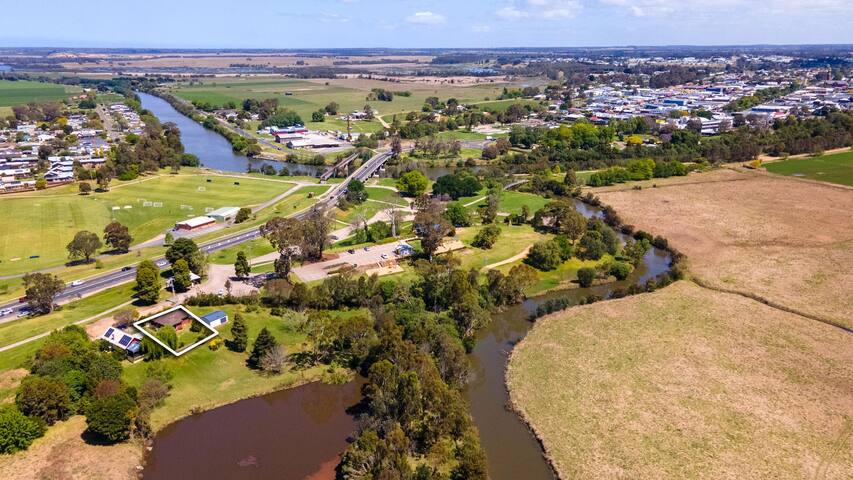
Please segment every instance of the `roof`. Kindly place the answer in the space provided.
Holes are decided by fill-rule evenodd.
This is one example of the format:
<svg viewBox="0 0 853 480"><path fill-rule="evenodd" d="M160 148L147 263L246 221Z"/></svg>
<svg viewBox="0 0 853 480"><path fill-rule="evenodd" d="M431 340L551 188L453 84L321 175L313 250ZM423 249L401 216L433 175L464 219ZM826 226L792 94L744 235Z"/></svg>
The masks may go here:
<svg viewBox="0 0 853 480"><path fill-rule="evenodd" d="M191 318L186 311L182 309L178 309L161 315L150 319L154 323L164 326L171 326L173 327Z"/></svg>
<svg viewBox="0 0 853 480"><path fill-rule="evenodd" d="M224 319L227 319L227 315L225 311L218 310L207 314L201 317L204 322L210 324L210 323Z"/></svg>
<svg viewBox="0 0 853 480"><path fill-rule="evenodd" d="M239 209L238 207L222 207L206 214L211 217L218 216L225 217L235 215L238 213Z"/></svg>
<svg viewBox="0 0 853 480"><path fill-rule="evenodd" d="M107 341L111 344L120 348L128 350L138 349L139 337L138 335L130 335L119 329L114 327L109 327L101 336L101 338Z"/></svg>
<svg viewBox="0 0 853 480"><path fill-rule="evenodd" d="M196 217L176 223L176 225L185 225L192 228L204 225L214 222L216 220L208 216L200 216Z"/></svg>

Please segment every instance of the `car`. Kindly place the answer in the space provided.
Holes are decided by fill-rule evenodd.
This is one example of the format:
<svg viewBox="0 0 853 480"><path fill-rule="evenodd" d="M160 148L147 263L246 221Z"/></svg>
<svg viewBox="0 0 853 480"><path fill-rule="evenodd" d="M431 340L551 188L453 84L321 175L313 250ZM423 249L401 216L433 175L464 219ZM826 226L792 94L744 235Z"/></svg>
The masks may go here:
<svg viewBox="0 0 853 480"><path fill-rule="evenodd" d="M13 310L9 308L5 308L7 309L0 310L0 316L5 316L10 314L13 313Z"/></svg>
<svg viewBox="0 0 853 480"><path fill-rule="evenodd" d="M355 250L354 249L350 249L346 251L350 254L355 254Z"/></svg>
<svg viewBox="0 0 853 480"><path fill-rule="evenodd" d="M220 296L224 296L225 294L226 293L224 289L220 289L218 292L219 297Z"/></svg>
<svg viewBox="0 0 853 480"><path fill-rule="evenodd" d="M364 251L370 251L370 248L368 247L364 247Z"/></svg>
<svg viewBox="0 0 853 480"><path fill-rule="evenodd" d="M388 254L384 254L384 252L381 256L382 259L387 259L389 258Z"/></svg>
<svg viewBox="0 0 853 480"><path fill-rule="evenodd" d="M82 280L76 280L71 283L72 288L73 287L75 287L83 285L85 282Z"/></svg>
<svg viewBox="0 0 853 480"><path fill-rule="evenodd" d="M17 317L20 318L25 317L30 315L30 311L27 309L23 309L19 310Z"/></svg>
<svg viewBox="0 0 853 480"><path fill-rule="evenodd" d="M126 267L122 267L121 271L129 271L134 267L128 266L124 266Z"/></svg>

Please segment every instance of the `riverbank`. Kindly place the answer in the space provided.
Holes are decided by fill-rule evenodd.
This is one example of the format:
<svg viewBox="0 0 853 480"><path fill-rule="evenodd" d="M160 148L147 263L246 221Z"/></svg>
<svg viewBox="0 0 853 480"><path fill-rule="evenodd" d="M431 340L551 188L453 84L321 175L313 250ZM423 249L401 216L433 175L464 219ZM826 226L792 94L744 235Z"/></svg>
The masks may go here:
<svg viewBox="0 0 853 480"><path fill-rule="evenodd" d="M849 269L853 226L843 219L853 200L840 189L747 171L720 170L679 179L658 180L656 188L595 190L603 203L613 206L625 223L668 238L668 245L685 253L690 260L687 275L696 282L683 281L653 293L564 310L541 319L511 355L506 379L513 405L543 444L548 459L561 478L608 476L649 477L804 477L841 478L853 465L853 457L844 454L853 426L847 417L853 409L853 373L834 366L851 364L853 353L849 339L849 289L853 281Z"/></svg>

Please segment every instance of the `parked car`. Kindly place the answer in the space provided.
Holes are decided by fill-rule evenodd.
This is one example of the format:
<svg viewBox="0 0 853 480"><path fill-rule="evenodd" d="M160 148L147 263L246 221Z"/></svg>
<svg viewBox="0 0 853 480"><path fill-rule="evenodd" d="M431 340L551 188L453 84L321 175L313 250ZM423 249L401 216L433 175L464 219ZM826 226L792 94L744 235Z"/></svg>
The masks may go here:
<svg viewBox="0 0 853 480"><path fill-rule="evenodd" d="M370 248L368 247L364 247L364 251L366 251L366 252L370 250Z"/></svg>
<svg viewBox="0 0 853 480"><path fill-rule="evenodd" d="M387 259L389 258L388 254L382 254L381 257L383 259Z"/></svg>
<svg viewBox="0 0 853 480"><path fill-rule="evenodd" d="M350 249L346 251L350 254L355 254L355 250L354 249Z"/></svg>

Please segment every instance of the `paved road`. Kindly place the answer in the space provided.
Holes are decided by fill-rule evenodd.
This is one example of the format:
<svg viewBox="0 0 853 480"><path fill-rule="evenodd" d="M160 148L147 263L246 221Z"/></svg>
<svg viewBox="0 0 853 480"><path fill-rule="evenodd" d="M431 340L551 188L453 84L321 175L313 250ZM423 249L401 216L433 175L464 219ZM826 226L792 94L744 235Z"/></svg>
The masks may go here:
<svg viewBox="0 0 853 480"><path fill-rule="evenodd" d="M136 266L129 266L122 269L112 271L90 278L80 285L74 286L69 285L56 299L56 303L63 303L91 295L102 290L135 280L136 272ZM313 211L320 210L324 211L334 207L341 196L345 194L348 184L353 179L365 180L372 175L391 157L391 153L380 153L366 162L342 182L334 185L326 193L321 200L310 209L305 210L294 215L298 219L303 218ZM259 228L249 230L208 242L199 246L203 253L211 253L250 241L260 237ZM0 323L17 320L19 312L27 309L27 305L18 301L0 305L0 311L10 308L13 312L0 317ZM162 256L153 260L157 266L162 270L169 268L169 263Z"/></svg>

